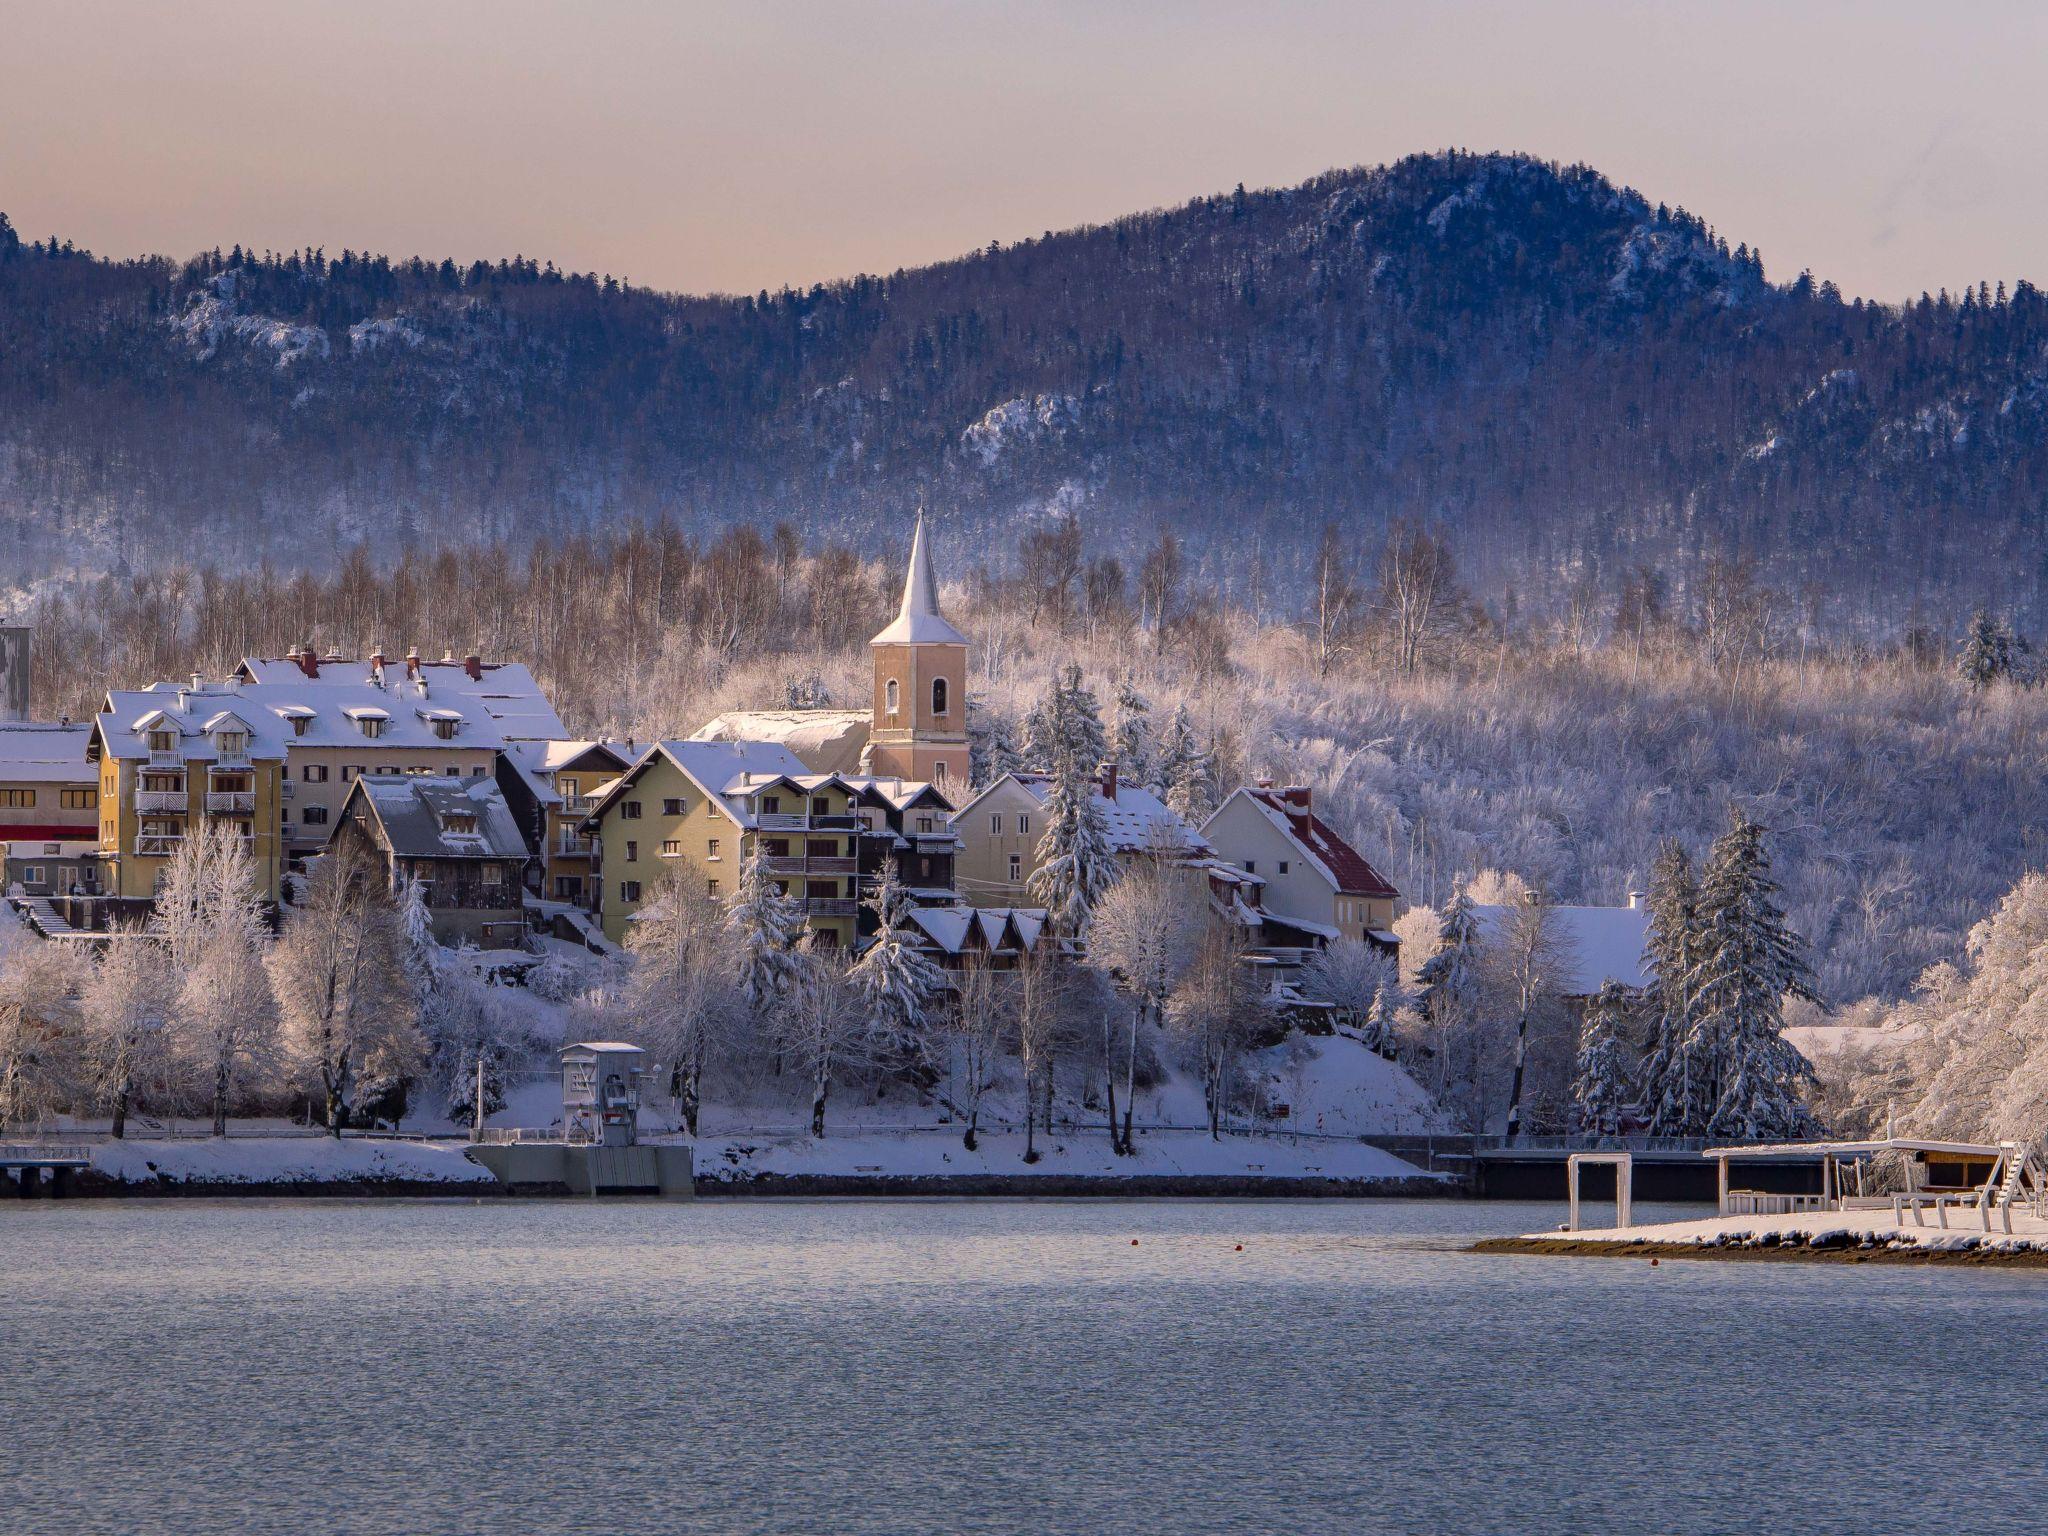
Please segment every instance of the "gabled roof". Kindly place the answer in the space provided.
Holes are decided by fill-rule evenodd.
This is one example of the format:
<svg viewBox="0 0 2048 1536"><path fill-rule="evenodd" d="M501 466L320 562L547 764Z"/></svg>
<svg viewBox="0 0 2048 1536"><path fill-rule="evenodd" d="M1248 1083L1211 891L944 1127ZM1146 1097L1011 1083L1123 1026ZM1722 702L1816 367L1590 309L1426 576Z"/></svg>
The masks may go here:
<svg viewBox="0 0 2048 1536"><path fill-rule="evenodd" d="M383 840L394 855L407 858L427 858L524 860L528 851L516 820L497 785L486 777L460 780L432 776L387 774L358 776L343 809L344 823L359 801L365 804L383 831ZM474 822L473 831L457 830L449 825L450 816L466 816Z"/></svg>
<svg viewBox="0 0 2048 1536"><path fill-rule="evenodd" d="M1242 787L1224 802L1243 797L1311 863L1342 894L1391 899L1398 897L1397 889L1305 804L1307 790ZM1205 823L1205 831L1222 813L1222 806Z"/></svg>
<svg viewBox="0 0 2048 1536"><path fill-rule="evenodd" d="M803 778L808 772L801 760L779 743L666 740L651 744L624 774L607 786L591 809L590 820L602 817L656 759L667 759L741 828L752 828L755 823L749 795L768 781Z"/></svg>
<svg viewBox="0 0 2048 1536"><path fill-rule="evenodd" d="M1114 850L1120 853L1158 850L1205 855L1213 851L1199 832L1145 788L1120 781L1114 797L1106 795L1099 777L1093 787L1094 798L1102 805L1107 834ZM952 818L956 827L990 795L1006 785L1014 785L1043 807L1049 797L1053 775L1035 772L1009 773L974 797Z"/></svg>
<svg viewBox="0 0 2048 1536"><path fill-rule="evenodd" d="M175 730L179 737L178 751L180 758L210 760L216 755L211 733L220 729L241 730L248 734L250 758L261 760L284 759L291 730L279 717L233 684L212 683L193 688L158 682L145 689L110 691L92 729L104 755L118 759L148 759L150 730Z"/></svg>
<svg viewBox="0 0 2048 1536"><path fill-rule="evenodd" d="M870 710L816 709L794 710L731 711L716 716L692 734L690 740L775 742L789 747L813 772L856 772L871 731L872 719Z"/></svg>
<svg viewBox="0 0 2048 1536"><path fill-rule="evenodd" d="M508 741L503 750L504 760L519 776L529 793L542 805L559 806L564 798L555 785L558 774L589 760L589 765L613 778L630 766L630 760L616 744L601 740Z"/></svg>
<svg viewBox="0 0 2048 1536"><path fill-rule="evenodd" d="M938 593L923 512L918 514L901 604L895 620L871 638L870 645L936 643L967 644L966 637L946 620L940 611Z"/></svg>
<svg viewBox="0 0 2048 1536"><path fill-rule="evenodd" d="M294 681L203 684L199 691L160 681L143 690L110 692L101 721L107 751L114 757L146 756L146 732L154 726L174 728L186 739L183 755L204 758L212 756L205 734L226 728L247 730L256 757L283 757L288 749L356 747L491 751L505 746L498 724L478 700L455 695L428 706L421 698L401 697L357 680L314 683L292 666ZM363 721L383 721L382 733L373 739L363 735ZM456 721L455 735L444 738L436 733L435 724Z"/></svg>
<svg viewBox="0 0 2048 1536"><path fill-rule="evenodd" d="M1045 909L1027 908L980 908L961 906L917 906L908 911L907 918L947 955L974 951L993 952L1006 948L1028 950L1035 947L1045 922Z"/></svg>

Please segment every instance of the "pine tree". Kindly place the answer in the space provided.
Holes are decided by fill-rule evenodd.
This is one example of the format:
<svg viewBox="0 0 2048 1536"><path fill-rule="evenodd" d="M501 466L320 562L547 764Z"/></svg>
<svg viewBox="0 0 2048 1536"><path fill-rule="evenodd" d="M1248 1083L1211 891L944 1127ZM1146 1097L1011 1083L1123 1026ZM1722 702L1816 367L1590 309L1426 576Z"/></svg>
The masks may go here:
<svg viewBox="0 0 2048 1536"><path fill-rule="evenodd" d="M777 887L769 872L763 842L755 837L725 918L725 927L736 948L737 981L744 1003L758 1017L798 981L802 967L795 950L804 928L801 906Z"/></svg>
<svg viewBox="0 0 2048 1536"><path fill-rule="evenodd" d="M1958 675L1974 689L1982 690L2001 678L2010 675L2013 668L2013 641L2011 635L1984 610L1979 608L1973 615L1958 654L1956 666Z"/></svg>
<svg viewBox="0 0 2048 1536"><path fill-rule="evenodd" d="M971 788L980 789L994 783L1007 774L1023 771L1025 760L1015 743L1010 722L1005 716L987 709L976 701L970 701L968 713L968 736L970 759L969 780Z"/></svg>
<svg viewBox="0 0 2048 1536"><path fill-rule="evenodd" d="M926 1073L931 1069L931 1036L935 1027L928 1015L929 1006L944 990L944 975L913 941L909 928L910 899L899 879L896 860L886 862L880 880L866 902L878 919L877 934L852 969L849 978L863 1015L871 1058L890 1069Z"/></svg>
<svg viewBox="0 0 2048 1536"><path fill-rule="evenodd" d="M1589 1003L1582 1024L1572 1091L1581 1131L1604 1137L1618 1135L1623 1115L1635 1106L1636 1096L1627 1026L1638 999L1633 991L1610 979Z"/></svg>
<svg viewBox="0 0 2048 1536"><path fill-rule="evenodd" d="M1116 878L1115 857L1108 835L1106 815L1099 793L1096 772L1070 751L1058 757L1045 804L1046 826L1036 850L1039 861L1027 884L1032 895L1067 934L1084 935L1095 906Z"/></svg>
<svg viewBox="0 0 2048 1536"><path fill-rule="evenodd" d="M1109 755L1117 762L1120 778L1135 784L1150 784L1156 751L1149 711L1150 705L1126 677L1119 684L1116 699L1116 714L1110 740Z"/></svg>
<svg viewBox="0 0 2048 1536"><path fill-rule="evenodd" d="M1198 742L1185 704L1176 707L1156 756L1151 786L1178 815L1196 825L1214 808L1214 756Z"/></svg>
<svg viewBox="0 0 2048 1536"><path fill-rule="evenodd" d="M1642 1088L1653 1135L1703 1136L1714 1103L1709 1054L1697 1026L1693 987L1697 960L1699 887L1692 863L1682 846L1673 839L1664 845L1653 868L1648 895L1650 916L1644 966L1653 975L1652 1001L1656 1011L1653 1048L1644 1070Z"/></svg>
<svg viewBox="0 0 2048 1536"><path fill-rule="evenodd" d="M1757 1139L1803 1136L1812 1130L1815 1120L1798 1093L1814 1077L1812 1066L1783 1036L1782 1005L1788 995L1817 1002L1802 941L1787 925L1774 899L1779 886L1770 878L1762 828L1736 809L1729 830L1715 844L1699 893L1699 951L1693 970L1697 1028L1704 1041L1712 1073L1713 1111L1706 1128L1709 1136Z"/></svg>

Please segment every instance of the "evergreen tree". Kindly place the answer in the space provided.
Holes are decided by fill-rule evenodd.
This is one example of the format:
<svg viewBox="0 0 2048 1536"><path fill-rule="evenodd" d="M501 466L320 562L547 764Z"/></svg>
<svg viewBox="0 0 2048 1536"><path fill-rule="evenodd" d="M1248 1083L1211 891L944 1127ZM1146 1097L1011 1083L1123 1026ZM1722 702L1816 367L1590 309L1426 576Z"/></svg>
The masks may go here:
<svg viewBox="0 0 2048 1536"><path fill-rule="evenodd" d="M795 949L804 927L802 910L797 901L778 889L768 870L764 844L758 836L753 838L740 881L725 915L725 928L735 946L738 988L747 1007L757 1018L796 983L802 966Z"/></svg>
<svg viewBox="0 0 2048 1536"><path fill-rule="evenodd" d="M944 990L944 975L913 940L910 928L910 899L899 879L897 862L892 858L885 865L880 879L866 902L879 921L877 933L852 969L849 978L863 1016L871 1059L888 1068L924 1074L931 1071L931 1036L935 1027L928 1015L930 1005Z"/></svg>
<svg viewBox="0 0 2048 1536"><path fill-rule="evenodd" d="M1979 608L1973 615L1958 654L1956 666L1958 675L1974 689L1983 690L1999 679L2010 675L2013 669L2013 642L2011 634L1984 610Z"/></svg>
<svg viewBox="0 0 2048 1536"><path fill-rule="evenodd" d="M1448 1008L1468 1010L1476 1000L1479 986L1479 956L1481 940L1475 908L1468 891L1460 889L1446 908L1439 924L1438 947L1416 972L1421 989L1421 1003L1425 1010L1441 1012Z"/></svg>
<svg viewBox="0 0 2048 1536"><path fill-rule="evenodd" d="M1010 722L1005 716L985 708L979 702L971 701L968 709L969 777L970 787L978 790L996 782L1007 774L1022 771L1027 764L1015 743Z"/></svg>
<svg viewBox="0 0 2048 1536"><path fill-rule="evenodd" d="M1700 888L1698 956L1693 969L1696 1018L1712 1070L1713 1111L1707 1126L1708 1136L1752 1139L1801 1136L1813 1130L1814 1118L1798 1094L1814 1075L1811 1064L1783 1037L1782 1005L1788 995L1816 1002L1802 940L1788 927L1777 904L1761 827L1736 809L1729 831L1716 842Z"/></svg>
<svg viewBox="0 0 2048 1536"><path fill-rule="evenodd" d="M1581 1030L1572 1091L1581 1131L1605 1137L1619 1134L1623 1115L1636 1105L1636 1094L1627 1025L1638 999L1635 993L1610 978L1588 1005Z"/></svg>
<svg viewBox="0 0 2048 1536"><path fill-rule="evenodd" d="M1699 887L1690 857L1675 839L1665 843L1653 867L1648 895L1650 919L1646 942L1645 967L1653 976L1652 1002L1656 1011L1652 1051L1644 1070L1642 1088L1653 1135L1702 1136L1714 1104L1709 1056L1697 1025L1693 986L1697 957Z"/></svg>
<svg viewBox="0 0 2048 1536"><path fill-rule="evenodd" d="M1185 704L1176 706L1155 759L1151 786L1173 811L1196 825L1214 808L1214 785L1215 767L1213 754L1199 743Z"/></svg>
<svg viewBox="0 0 2048 1536"><path fill-rule="evenodd" d="M1037 848L1039 866L1030 877L1029 890L1067 933L1078 937L1084 933L1096 905L1117 874L1097 777L1102 751L1102 732L1092 696L1081 685L1080 668L1072 666L1049 700L1052 781L1045 805L1046 825Z"/></svg>
<svg viewBox="0 0 2048 1536"><path fill-rule="evenodd" d="M1135 784L1149 784L1152 779L1152 766L1156 751L1149 711L1150 705L1126 677L1119 684L1116 699L1116 713L1110 739L1109 754L1118 764L1120 778Z"/></svg>

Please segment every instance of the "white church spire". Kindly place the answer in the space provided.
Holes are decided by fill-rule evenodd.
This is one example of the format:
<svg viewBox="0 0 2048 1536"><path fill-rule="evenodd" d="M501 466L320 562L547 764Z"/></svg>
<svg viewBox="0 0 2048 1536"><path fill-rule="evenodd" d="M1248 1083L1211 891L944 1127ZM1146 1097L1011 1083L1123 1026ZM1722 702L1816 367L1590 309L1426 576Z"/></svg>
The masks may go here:
<svg viewBox="0 0 2048 1536"><path fill-rule="evenodd" d="M966 638L944 618L940 610L937 586L923 514L920 510L915 528L901 604L896 619L871 639L871 645L941 643L966 645Z"/></svg>

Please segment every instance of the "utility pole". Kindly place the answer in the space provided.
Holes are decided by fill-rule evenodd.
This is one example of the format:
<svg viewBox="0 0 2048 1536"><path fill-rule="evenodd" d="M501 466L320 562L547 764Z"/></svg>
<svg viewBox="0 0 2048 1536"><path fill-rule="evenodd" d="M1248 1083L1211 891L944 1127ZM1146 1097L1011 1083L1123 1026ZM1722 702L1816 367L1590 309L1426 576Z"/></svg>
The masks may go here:
<svg viewBox="0 0 2048 1536"><path fill-rule="evenodd" d="M471 1136L472 1143L480 1143L482 1138L484 1111L484 1057L479 1050L476 1061L476 1078L473 1105L473 1124Z"/></svg>

